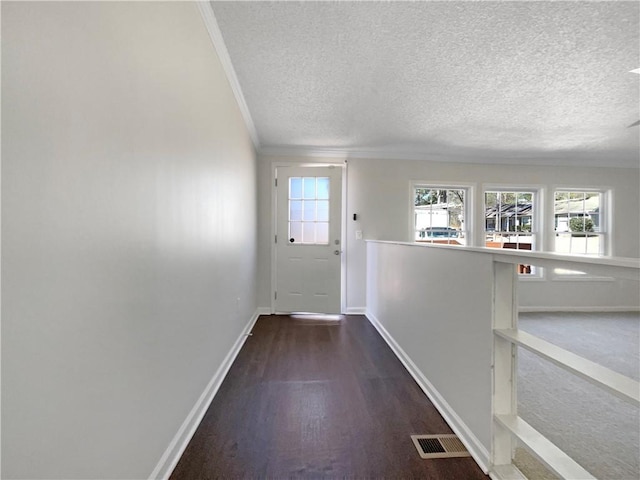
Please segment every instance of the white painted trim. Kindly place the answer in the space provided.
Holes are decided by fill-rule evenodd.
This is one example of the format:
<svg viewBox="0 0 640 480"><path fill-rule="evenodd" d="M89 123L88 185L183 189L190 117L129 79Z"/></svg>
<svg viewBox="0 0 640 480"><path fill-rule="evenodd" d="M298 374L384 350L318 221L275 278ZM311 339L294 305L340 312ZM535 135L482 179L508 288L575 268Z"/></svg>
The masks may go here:
<svg viewBox="0 0 640 480"><path fill-rule="evenodd" d="M276 306L275 295L277 283L277 264L276 245L274 240L277 233L277 188L275 184L278 168L295 167L310 167L314 168L325 167L338 167L342 168L341 179L341 192L342 198L341 213L342 217L340 225L341 233L341 286L340 311L344 312L346 308L347 262L346 236L347 224L347 178L348 166L346 161L329 162L323 161L318 162L276 161L271 161L270 191L271 193L271 233L270 237L271 253L271 292L270 290L271 313L276 313Z"/></svg>
<svg viewBox="0 0 640 480"><path fill-rule="evenodd" d="M519 417L515 415L498 415L494 417L496 423L517 437L521 442L534 456L554 473L564 479L573 479L596 480L593 476L571 458L563 451Z"/></svg>
<svg viewBox="0 0 640 480"><path fill-rule="evenodd" d="M492 348L491 389L491 414L515 414L517 410L517 387L514 372L517 372L518 352L516 347L512 344L494 336ZM516 270L510 265L493 262L492 295L492 315L491 328L517 328L518 283ZM491 466L511 464L515 450L515 445L511 435L497 429L492 422L491 429Z"/></svg>
<svg viewBox="0 0 640 480"><path fill-rule="evenodd" d="M345 160L343 164L343 168L341 180L342 181L341 192L341 238L340 236L341 266L340 278L341 284L341 290L340 311L344 313L347 309L347 260L348 256L347 251L347 232L348 212L347 208L348 200L348 173L349 169L347 160Z"/></svg>
<svg viewBox="0 0 640 480"><path fill-rule="evenodd" d="M260 149L260 144L258 134L239 82L228 51L218 24L212 7L210 1L197 1L196 3L212 42L214 48L217 54L229 82L249 134L256 150Z"/></svg>
<svg viewBox="0 0 640 480"><path fill-rule="evenodd" d="M247 337L261 313L257 309L211 379L180 427L149 477L150 480L154 479L163 480L168 479L198 427L218 390L241 349Z"/></svg>
<svg viewBox="0 0 640 480"><path fill-rule="evenodd" d="M540 338L516 328L508 328L504 329L495 329L494 334L517 346L522 347L561 368L575 375L636 406L640 406L640 383L628 377L557 346Z"/></svg>
<svg viewBox="0 0 640 480"><path fill-rule="evenodd" d="M431 248L450 249L489 254L493 256L493 261L512 264L525 263L547 268L563 268L583 271L594 274L637 281L640 277L640 258L592 256L569 254L561 254L553 252L545 252L481 247L457 246L441 244L417 243L366 239L367 243L394 244L417 248Z"/></svg>
<svg viewBox="0 0 640 480"><path fill-rule="evenodd" d="M355 315L357 314L362 315L366 315L366 307L349 307L345 309L345 314L351 314Z"/></svg>
<svg viewBox="0 0 640 480"><path fill-rule="evenodd" d="M513 464L509 464L505 465L494 465L489 473L489 477L493 480L527 480L527 477L523 475L521 471Z"/></svg>
<svg viewBox="0 0 640 480"><path fill-rule="evenodd" d="M270 224L271 226L270 239L271 252L270 250L271 264L270 295L270 313L276 313L275 299L274 296L276 289L277 282L276 261L276 247L275 242L271 242L275 237L277 230L276 222L277 220L277 193L274 181L276 178L278 167L298 167L313 166L317 167L332 166L341 166L345 168L343 175L343 182L346 182L346 167L344 162L321 162L271 161L270 176L270 197L271 212ZM346 196L343 200L343 204L346 209ZM346 263L346 250L343 258ZM346 291L341 293L346 296ZM343 224L340 228L344 228Z"/></svg>
<svg viewBox="0 0 640 480"><path fill-rule="evenodd" d="M3 433L2 424L2 415L0 415L0 452L2 452L2 431ZM1 185L2 169L1 152L0 154L0 207L1 207ZM0 312L2 311L2 280L1 282L2 275L0 275ZM2 250L1 239L2 236L0 234L0 273L2 270L2 260L3 256L1 254ZM2 366L2 360L3 356L1 353L1 341L0 343L0 372L3 371ZM2 16L1 12L2 10L0 7L0 39L1 35ZM0 476L1 478L2 466L2 455L0 455ZM2 326L2 315L0 314L0 332L3 331ZM2 103L2 90L0 87L0 106ZM2 74L1 60L0 62L0 79L3 78L1 72ZM0 128L0 145L2 145L1 136L2 138L2 129ZM1 217L2 207L0 210L0 225L2 225ZM0 111L0 127L2 125L1 116L1 108ZM0 412L2 411L1 404L1 394L0 397ZM0 387L2 384L1 377L3 376L0 374Z"/></svg>
<svg viewBox="0 0 640 480"><path fill-rule="evenodd" d="M574 184L552 184L549 193L549 200L550 208L548 220L550 224L549 235L550 243L548 247L549 251L554 251L555 247L556 233L561 233L555 231L555 194L557 191L580 192L591 192L601 194L601 202L600 209L604 214L604 228L599 232L593 232L600 235L604 242L601 253L604 256L614 256L615 248L613 230L614 220L614 188L606 185L592 185L581 187Z"/></svg>
<svg viewBox="0 0 640 480"><path fill-rule="evenodd" d="M559 166L605 168L640 168L640 166L635 159L608 159L608 165L602 165L602 156L572 158L562 157L509 157L501 158L460 153L450 154L440 154L431 152L403 150L393 151L383 151L373 148L337 148L333 147L272 145L260 147L258 154L268 156L293 157L354 158L377 159L393 161L402 160L428 161L459 164L525 165L538 167L543 166Z"/></svg>
<svg viewBox="0 0 640 480"><path fill-rule="evenodd" d="M258 316L263 315L271 315L272 313L272 311L271 307L258 307L256 311L256 312Z"/></svg>
<svg viewBox="0 0 640 480"><path fill-rule="evenodd" d="M410 211L409 218L409 242L416 242L414 241L416 227L415 222L415 203L414 192L416 188L425 187L433 187L450 190L464 190L467 198L464 205L465 239L466 244L472 246L476 245L477 237L474 229L477 223L475 217L475 199L476 183L462 182L453 182L410 180L409 185L410 190L409 199Z"/></svg>
<svg viewBox="0 0 640 480"><path fill-rule="evenodd" d="M512 184L492 183L483 183L480 187L482 191L481 195L482 199L482 203L477 213L482 217L479 220L482 225L482 236L483 242L486 237L485 224L485 192L489 191L500 192L517 192L532 193L534 196L533 206L534 212L533 217L533 221L535 229L531 233L534 239L534 251L545 251L546 247L545 242L547 234L547 225L544 223L546 218L544 214L545 198L547 194L544 185L538 184L522 184L516 183ZM502 234L508 232L498 232ZM477 246L486 246L480 244Z"/></svg>
<svg viewBox="0 0 640 480"><path fill-rule="evenodd" d="M551 313L556 312L597 313L631 312L640 312L640 306L582 306L523 306L519 307L519 312L524 313Z"/></svg>
<svg viewBox="0 0 640 480"><path fill-rule="evenodd" d="M489 471L490 459L489 453L469 428L437 390L422 373L411 359L373 314L369 310L365 314L370 323L374 326L389 346L442 416L463 443L473 458L486 475Z"/></svg>

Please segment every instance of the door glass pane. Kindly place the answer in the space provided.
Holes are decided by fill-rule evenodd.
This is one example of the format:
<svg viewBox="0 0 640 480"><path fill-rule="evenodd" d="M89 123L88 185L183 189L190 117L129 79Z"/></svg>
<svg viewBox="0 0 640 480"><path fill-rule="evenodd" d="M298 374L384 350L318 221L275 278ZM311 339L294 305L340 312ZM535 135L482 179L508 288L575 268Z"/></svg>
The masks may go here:
<svg viewBox="0 0 640 480"><path fill-rule="evenodd" d="M288 243L303 244L312 244L329 245L329 195L330 179L326 177L289 177L289 238L294 238L294 242Z"/></svg>
<svg viewBox="0 0 640 480"><path fill-rule="evenodd" d="M303 242L306 243L316 243L315 234L316 224L312 222L304 222L303 225Z"/></svg>
<svg viewBox="0 0 640 480"><path fill-rule="evenodd" d="M303 199L316 199L316 177L304 177L303 182Z"/></svg>
<svg viewBox="0 0 640 480"><path fill-rule="evenodd" d="M291 177L290 179L289 198L294 199L298 199L302 198L302 179L298 177Z"/></svg>
<svg viewBox="0 0 640 480"><path fill-rule="evenodd" d="M325 177L317 177L317 199L329 199L329 178Z"/></svg>
<svg viewBox="0 0 640 480"><path fill-rule="evenodd" d="M318 222L316 225L316 243L321 244L329 244L329 224L326 222Z"/></svg>
<svg viewBox="0 0 640 480"><path fill-rule="evenodd" d="M318 201L317 202L317 219L318 221L327 222L329 221L329 201L320 200Z"/></svg>
<svg viewBox="0 0 640 480"><path fill-rule="evenodd" d="M304 203L304 214L303 218L305 222L314 221L316 221L316 201L314 200L305 200Z"/></svg>
<svg viewBox="0 0 640 480"><path fill-rule="evenodd" d="M289 239L286 240L288 241L292 238L293 238L295 243L302 243L302 222L290 222L289 235Z"/></svg>
<svg viewBox="0 0 640 480"><path fill-rule="evenodd" d="M292 221L301 221L302 219L302 201L292 200L290 202L290 207L289 220Z"/></svg>

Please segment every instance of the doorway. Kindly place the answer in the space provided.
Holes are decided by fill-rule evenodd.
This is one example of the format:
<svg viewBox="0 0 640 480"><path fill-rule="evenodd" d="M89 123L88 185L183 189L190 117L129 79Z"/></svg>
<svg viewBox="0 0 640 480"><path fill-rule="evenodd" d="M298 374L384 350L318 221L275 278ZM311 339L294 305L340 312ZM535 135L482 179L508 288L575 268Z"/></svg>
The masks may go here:
<svg viewBox="0 0 640 480"><path fill-rule="evenodd" d="M342 166L285 166L276 168L275 193L276 228L274 269L275 274L274 311L283 313L304 312L335 314L341 313L342 239Z"/></svg>

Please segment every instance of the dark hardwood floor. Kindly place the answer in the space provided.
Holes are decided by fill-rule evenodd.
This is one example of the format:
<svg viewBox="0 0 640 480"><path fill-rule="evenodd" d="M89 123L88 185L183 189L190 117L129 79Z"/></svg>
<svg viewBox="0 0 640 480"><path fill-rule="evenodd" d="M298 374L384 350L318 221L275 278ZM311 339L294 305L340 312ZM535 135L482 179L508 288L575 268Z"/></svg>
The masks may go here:
<svg viewBox="0 0 640 480"><path fill-rule="evenodd" d="M366 318L358 315L344 316L338 321L317 320L301 317L271 315L259 318L196 432L171 476L171 480L222 478L380 478L487 479L471 458L423 460L419 456L410 438L411 434L452 433L449 427Z"/></svg>

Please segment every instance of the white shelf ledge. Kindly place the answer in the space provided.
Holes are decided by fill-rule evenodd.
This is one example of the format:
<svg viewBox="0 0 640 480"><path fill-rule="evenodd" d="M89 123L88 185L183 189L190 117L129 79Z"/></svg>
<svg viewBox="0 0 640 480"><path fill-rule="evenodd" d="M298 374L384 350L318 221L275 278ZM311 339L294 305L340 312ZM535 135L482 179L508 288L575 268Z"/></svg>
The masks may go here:
<svg viewBox="0 0 640 480"><path fill-rule="evenodd" d="M640 405L640 383L632 379L543 340L520 330L512 329L495 329L495 334L544 358L558 366L606 390L620 398L636 406Z"/></svg>
<svg viewBox="0 0 640 480"><path fill-rule="evenodd" d="M499 425L505 428L515 436L529 449L532 454L548 468L557 475L565 479L573 479L590 480L595 478L554 444L548 440L536 430L518 416L514 415L495 415L495 420Z"/></svg>
<svg viewBox="0 0 640 480"><path fill-rule="evenodd" d="M441 249L462 252L472 252L492 255L495 262L515 264L527 264L550 269L561 268L583 271L589 274L598 276L640 281L640 259L636 258L602 256L590 255L565 254L542 251L531 251L495 248L410 242L388 241L367 239L366 243L393 244L416 248Z"/></svg>

